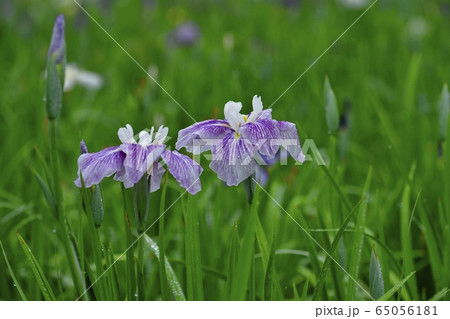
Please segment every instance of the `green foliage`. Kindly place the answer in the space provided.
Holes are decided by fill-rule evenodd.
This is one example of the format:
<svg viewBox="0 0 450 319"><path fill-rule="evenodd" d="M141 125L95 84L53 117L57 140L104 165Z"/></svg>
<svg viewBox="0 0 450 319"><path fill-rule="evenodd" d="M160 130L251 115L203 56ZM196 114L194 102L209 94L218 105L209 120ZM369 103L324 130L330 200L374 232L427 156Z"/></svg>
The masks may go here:
<svg viewBox="0 0 450 319"><path fill-rule="evenodd" d="M440 0L379 1L308 70L310 66L364 10L348 10L337 1L302 1L298 6L287 9L278 1L189 1L157 1L148 7L143 1L116 1L100 9L97 1L84 1L85 8L144 69L158 70L157 81L176 101L155 84L117 45L71 1L13 1L14 13L2 12L0 63L4 76L0 78L0 120L2 177L0 181L0 239L5 252L0 259L0 300L62 300L231 300L334 300L342 298L357 300L448 300L450 283L450 166L448 93L450 44L448 11ZM109 177L99 187L78 189L73 183L76 177L79 142L83 137L92 153L119 143L117 129L129 122L136 130L163 124L170 128L168 146L174 148L178 131L193 123L180 105L198 121L223 117L223 106L228 100L243 101L243 112L250 113L253 94L261 95L265 108L271 106L273 118L296 123L302 145L311 138L327 165L318 165L309 147L310 160L299 166L289 159L287 165L268 166L269 180L258 200L258 209L250 212L243 186L226 187L209 168L207 158L200 156L202 191L195 196L185 195L169 174L166 188L136 199L144 209L135 214L133 189L124 189ZM54 19L60 12L65 14L67 59L81 68L101 74L105 86L97 91L78 86L61 94L60 70L47 55ZM202 35L193 46L176 46L171 38L175 26L188 19L197 23ZM368 296L346 275L337 262L369 292ZM344 219L367 191L367 198L348 218ZM308 68L307 72L285 93L286 89ZM373 167L369 189L368 170ZM25 240L18 240L17 229Z"/></svg>

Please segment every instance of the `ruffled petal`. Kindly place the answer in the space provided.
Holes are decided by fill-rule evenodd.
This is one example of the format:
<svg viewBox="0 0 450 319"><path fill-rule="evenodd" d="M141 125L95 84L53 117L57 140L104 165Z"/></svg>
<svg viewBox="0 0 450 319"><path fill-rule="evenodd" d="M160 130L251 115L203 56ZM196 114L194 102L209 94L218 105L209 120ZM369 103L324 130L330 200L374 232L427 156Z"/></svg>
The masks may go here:
<svg viewBox="0 0 450 319"><path fill-rule="evenodd" d="M165 171L166 171L161 163L157 162L156 162L153 167L150 174L150 192L154 192L158 190L160 188L161 180L162 177Z"/></svg>
<svg viewBox="0 0 450 319"><path fill-rule="evenodd" d="M255 122L258 116L262 111L263 109L263 103L262 105L261 97L258 97L256 94L253 98L252 102L253 110L249 116L247 121L250 122Z"/></svg>
<svg viewBox="0 0 450 319"><path fill-rule="evenodd" d="M187 151L196 155L207 150L210 150L212 145L214 144L214 139L220 140L227 134L233 132L227 121L223 120L208 120L206 121L198 122L193 125L179 131L178 135L178 139L176 145L176 149L181 149L179 148L185 147Z"/></svg>
<svg viewBox="0 0 450 319"><path fill-rule="evenodd" d="M162 153L162 157L167 166L169 171L175 178L181 187L185 188L188 192L194 195L201 190L201 186L199 177L203 170L199 164L187 156L180 153L176 151L170 151L166 150Z"/></svg>
<svg viewBox="0 0 450 319"><path fill-rule="evenodd" d="M272 120L272 114L271 116L272 109L267 109L262 111L261 111L256 118L255 122L256 121L264 119L268 120Z"/></svg>
<svg viewBox="0 0 450 319"><path fill-rule="evenodd" d="M142 178L145 173L150 172L154 163L158 161L165 147L164 145L153 145L143 146L139 144L129 144L127 143L120 146L121 149L126 155L123 165L124 166L124 170L115 175L114 179L123 182L126 188L132 187L135 184Z"/></svg>
<svg viewBox="0 0 450 319"><path fill-rule="evenodd" d="M243 116L239 113L242 108L242 104L243 103L239 102L230 101L225 104L224 111L225 118L226 120L232 128L236 131L240 128L239 127L245 123Z"/></svg>
<svg viewBox="0 0 450 319"><path fill-rule="evenodd" d="M255 170L254 151L253 145L247 140L243 138L236 138L235 133L232 133L225 136L220 143L217 144L212 147L212 160L209 167L216 173L220 179L226 182L228 186L235 186L253 174Z"/></svg>
<svg viewBox="0 0 450 319"><path fill-rule="evenodd" d="M277 127L280 132L280 138L281 140L279 144L285 148L288 152L296 161L303 162L305 161L305 156L302 151L300 144L297 130L295 124L290 122L284 121L277 121Z"/></svg>
<svg viewBox="0 0 450 319"><path fill-rule="evenodd" d="M136 140L134 139L133 130L131 126L132 125L126 124L126 127L124 128L120 128L118 131L118 136L122 143L136 143Z"/></svg>
<svg viewBox="0 0 450 319"><path fill-rule="evenodd" d="M89 187L100 182L103 178L108 177L122 170L124 164L125 154L121 150L119 146L113 146L115 147L110 147L96 153L86 153L81 155L78 160L78 178L75 182L75 186L81 187L80 172L83 177L84 182L86 187Z"/></svg>
<svg viewBox="0 0 450 319"><path fill-rule="evenodd" d="M280 138L280 133L277 127L277 122L273 120L267 119L258 119L258 121L254 123L248 122L243 126L241 128L239 132L242 136L244 138L248 140L255 146L255 150L258 150L260 154L265 155L269 157L274 157L276 153L280 146L272 145L272 140Z"/></svg>

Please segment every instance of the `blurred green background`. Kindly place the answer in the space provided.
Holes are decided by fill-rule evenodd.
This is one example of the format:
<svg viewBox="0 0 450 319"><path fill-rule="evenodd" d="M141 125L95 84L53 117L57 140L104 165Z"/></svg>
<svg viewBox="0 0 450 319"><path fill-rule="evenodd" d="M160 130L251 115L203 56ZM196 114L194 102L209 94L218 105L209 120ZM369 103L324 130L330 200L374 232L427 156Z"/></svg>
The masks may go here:
<svg viewBox="0 0 450 319"><path fill-rule="evenodd" d="M327 74L335 93L344 124L338 135L334 177L354 205L359 201L370 165L374 168L367 213L366 232L377 239L365 238L358 279L364 287L368 285L370 255L374 246L380 259L386 291L406 275L404 265L405 241L401 236L401 210L408 201L410 226L406 235L412 243L411 259L417 272L409 289L401 290L400 300L427 299L449 286L448 277L442 278L450 253L448 218L439 213L440 203L446 198L444 187L446 167L441 153L437 106L440 93L450 74L450 2L443 0L379 0L305 75L272 106L274 119L296 122L302 143L307 137L313 139L327 163L329 158L329 136L325 118L323 83ZM105 79L102 89L94 90L79 85L65 93L62 114L59 120L60 151L65 207L75 230L79 222L80 196L72 181L76 178L80 139L84 139L91 153L118 143L117 130L129 122L136 131L163 124L169 127L170 147L174 147L178 130L194 123L72 0L59 1L3 0L1 4L0 35L0 135L0 238L18 280L29 299L43 299L15 233L17 229L28 243L59 299L74 299L75 295L61 245L53 231L54 224L32 169L41 170L35 147L48 157L48 126L44 103L44 70L54 19L61 12L66 18L67 61L100 75ZM370 5L371 1L205 1L107 0L79 2L85 8L197 121L223 117L223 106L228 100L243 101L243 112L250 113L253 94L261 95L265 107L269 107L349 26ZM329 179L313 161L298 166L291 162L288 166L277 165L269 169L270 179L266 188L295 219L299 220L326 249L336 232L313 230L338 228L348 212L340 201ZM200 237L203 265L223 275L227 270L227 257L234 221L246 226L246 198L242 187L225 188L202 157L203 174L201 178L203 191L193 198L200 213ZM269 241L276 224L278 254L275 262L284 299L295 299L295 289L301 291L307 279L310 285L307 295L311 295L319 275L309 254L313 245L297 225L266 195L259 213ZM117 256L125 250L121 195L119 184L108 179L102 183L106 218L99 232L106 247L110 242ZM180 205L175 205L166 216L166 255L174 260L174 268L184 287L184 260L184 225ZM204 276L205 300L226 299L224 278L205 271ZM20 299L2 255L0 261L0 300ZM147 267L148 299L160 299L154 259L150 255ZM345 234L336 256L348 270L352 231ZM179 187L171 181L166 202L170 204L179 196ZM328 299L339 299L339 293L329 277L326 292ZM158 214L159 192L151 198L153 219ZM343 287L346 283L345 275L335 266ZM316 246L319 265L326 255ZM120 260L116 265L119 276L126 266ZM380 242L389 248L392 255L378 246ZM360 290L357 299L368 299ZM330 207L330 195L338 205ZM148 233L157 237L156 227ZM405 187L412 189L406 197Z"/></svg>

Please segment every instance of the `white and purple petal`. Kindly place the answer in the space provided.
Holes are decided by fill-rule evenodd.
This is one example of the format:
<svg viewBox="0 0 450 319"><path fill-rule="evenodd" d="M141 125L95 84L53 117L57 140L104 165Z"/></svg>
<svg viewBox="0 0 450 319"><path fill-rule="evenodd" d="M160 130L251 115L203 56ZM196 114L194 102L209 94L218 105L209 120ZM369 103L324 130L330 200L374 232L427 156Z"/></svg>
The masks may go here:
<svg viewBox="0 0 450 319"><path fill-rule="evenodd" d="M276 153L280 146L273 145L272 140L280 138L280 133L277 127L277 122L273 120L269 119L259 119L256 123L248 122L240 128L239 132L242 136L244 138L250 141L254 145L256 150L263 155L270 157L274 157Z"/></svg>
<svg viewBox="0 0 450 319"><path fill-rule="evenodd" d="M261 99L261 97L258 97L256 94L253 98L252 102L253 110L249 116L248 117L248 122L255 122L257 118L262 111L263 109L263 105Z"/></svg>
<svg viewBox="0 0 450 319"><path fill-rule="evenodd" d="M207 150L210 150L215 141L216 140L220 140L227 134L233 132L233 131L228 122L224 120L208 120L199 122L179 131L176 146L178 150L185 146L187 151L196 155Z"/></svg>
<svg viewBox="0 0 450 319"><path fill-rule="evenodd" d="M155 162L153 166L149 175L150 175L150 192L154 192L158 190L160 188L161 180L162 177L165 171L166 171L163 166L160 162Z"/></svg>
<svg viewBox="0 0 450 319"><path fill-rule="evenodd" d="M302 151L300 144L297 130L295 124L290 122L284 121L277 121L277 127L280 132L280 137L281 141L279 142L280 146L283 146L294 159L299 162L305 162L305 156Z"/></svg>
<svg viewBox="0 0 450 319"><path fill-rule="evenodd" d="M122 170L124 165L125 155L117 145L113 147L110 147L96 153L86 153L81 155L78 160L78 178L75 182L76 186L80 187L82 186L80 178L80 173L82 176L86 187L89 187L100 182L103 178L108 177Z"/></svg>
<svg viewBox="0 0 450 319"><path fill-rule="evenodd" d="M228 186L235 186L253 174L255 170L254 152L255 152L253 145L247 139L241 138L237 138L234 132L225 136L220 143L212 146L212 160L209 167L216 173L220 179L226 182Z"/></svg>
<svg viewBox="0 0 450 319"><path fill-rule="evenodd" d="M182 187L186 189L190 193L194 195L201 190L201 186L199 177L203 170L201 166L191 158L176 151L171 151L165 150L162 154L162 158L166 164L169 171L174 177L180 185Z"/></svg>
<svg viewBox="0 0 450 319"><path fill-rule="evenodd" d="M114 179L123 182L126 188L130 188L140 180L143 176L143 175L151 170L154 163L158 161L165 148L165 145L151 145L145 146L138 144L131 144L125 143L120 146L120 148L126 155L123 165L125 169L117 174Z"/></svg>
<svg viewBox="0 0 450 319"><path fill-rule="evenodd" d="M225 119L229 124L233 130L238 131L239 127L245 123L243 116L239 113L242 108L242 104L243 103L239 102L230 101L225 104L224 111Z"/></svg>

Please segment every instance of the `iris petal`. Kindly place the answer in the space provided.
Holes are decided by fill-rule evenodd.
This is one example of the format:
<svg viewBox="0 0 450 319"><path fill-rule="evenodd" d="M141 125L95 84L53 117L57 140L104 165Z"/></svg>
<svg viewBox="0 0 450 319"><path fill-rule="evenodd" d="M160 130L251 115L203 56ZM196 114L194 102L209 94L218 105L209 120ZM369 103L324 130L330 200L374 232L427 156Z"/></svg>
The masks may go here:
<svg viewBox="0 0 450 319"><path fill-rule="evenodd" d="M176 151L169 151L167 150L162 153L162 157L164 161L167 165L168 170L175 178L181 187L185 188L188 192L194 195L201 190L201 186L199 177L203 170L200 165L193 160L187 156L180 153Z"/></svg>
<svg viewBox="0 0 450 319"><path fill-rule="evenodd" d="M274 157L276 153L280 146L272 145L271 141L280 138L280 133L277 127L277 123L275 120L265 119L260 119L254 123L249 122L242 126L239 132L244 138L249 140L261 154L265 155L269 157Z"/></svg>
<svg viewBox="0 0 450 319"><path fill-rule="evenodd" d="M86 153L81 155L78 160L78 168L79 166L78 176L82 175L86 187L89 187L100 182L103 178L108 177L122 170L124 163L125 155L117 145L113 147L110 147L96 153ZM75 182L76 186L81 187L81 181L79 176Z"/></svg>
<svg viewBox="0 0 450 319"><path fill-rule="evenodd" d="M119 147L126 155L124 162L124 170L115 175L114 179L123 182L126 188L130 188L140 180L146 172L150 171L154 163L158 161L165 147L164 145L155 145L143 146L139 144L123 144Z"/></svg>
<svg viewBox="0 0 450 319"><path fill-rule="evenodd" d="M226 182L228 186L234 186L246 179L254 173L255 169L254 153L255 151L251 142L243 138L236 138L234 133L230 133L223 138L221 142L212 147L212 160L209 167L216 173L220 179Z"/></svg>
<svg viewBox="0 0 450 319"><path fill-rule="evenodd" d="M160 188L161 180L162 177L165 171L164 167L158 162L156 162L153 167L150 174L150 179L151 177L150 184L150 192L154 192L158 190Z"/></svg>
<svg viewBox="0 0 450 319"><path fill-rule="evenodd" d="M207 120L195 124L179 131L178 135L178 139L176 145L176 149L181 149L179 148L185 147L187 151L196 155L207 150L210 150L212 145L214 144L214 139L220 140L227 134L234 132L230 127L228 122L224 120Z"/></svg>
<svg viewBox="0 0 450 319"><path fill-rule="evenodd" d="M297 130L295 124L290 122L284 121L277 121L277 127L279 130L281 139L285 140L287 146L285 147L289 153L295 160L300 162L304 162L305 156L302 151L300 144Z"/></svg>

